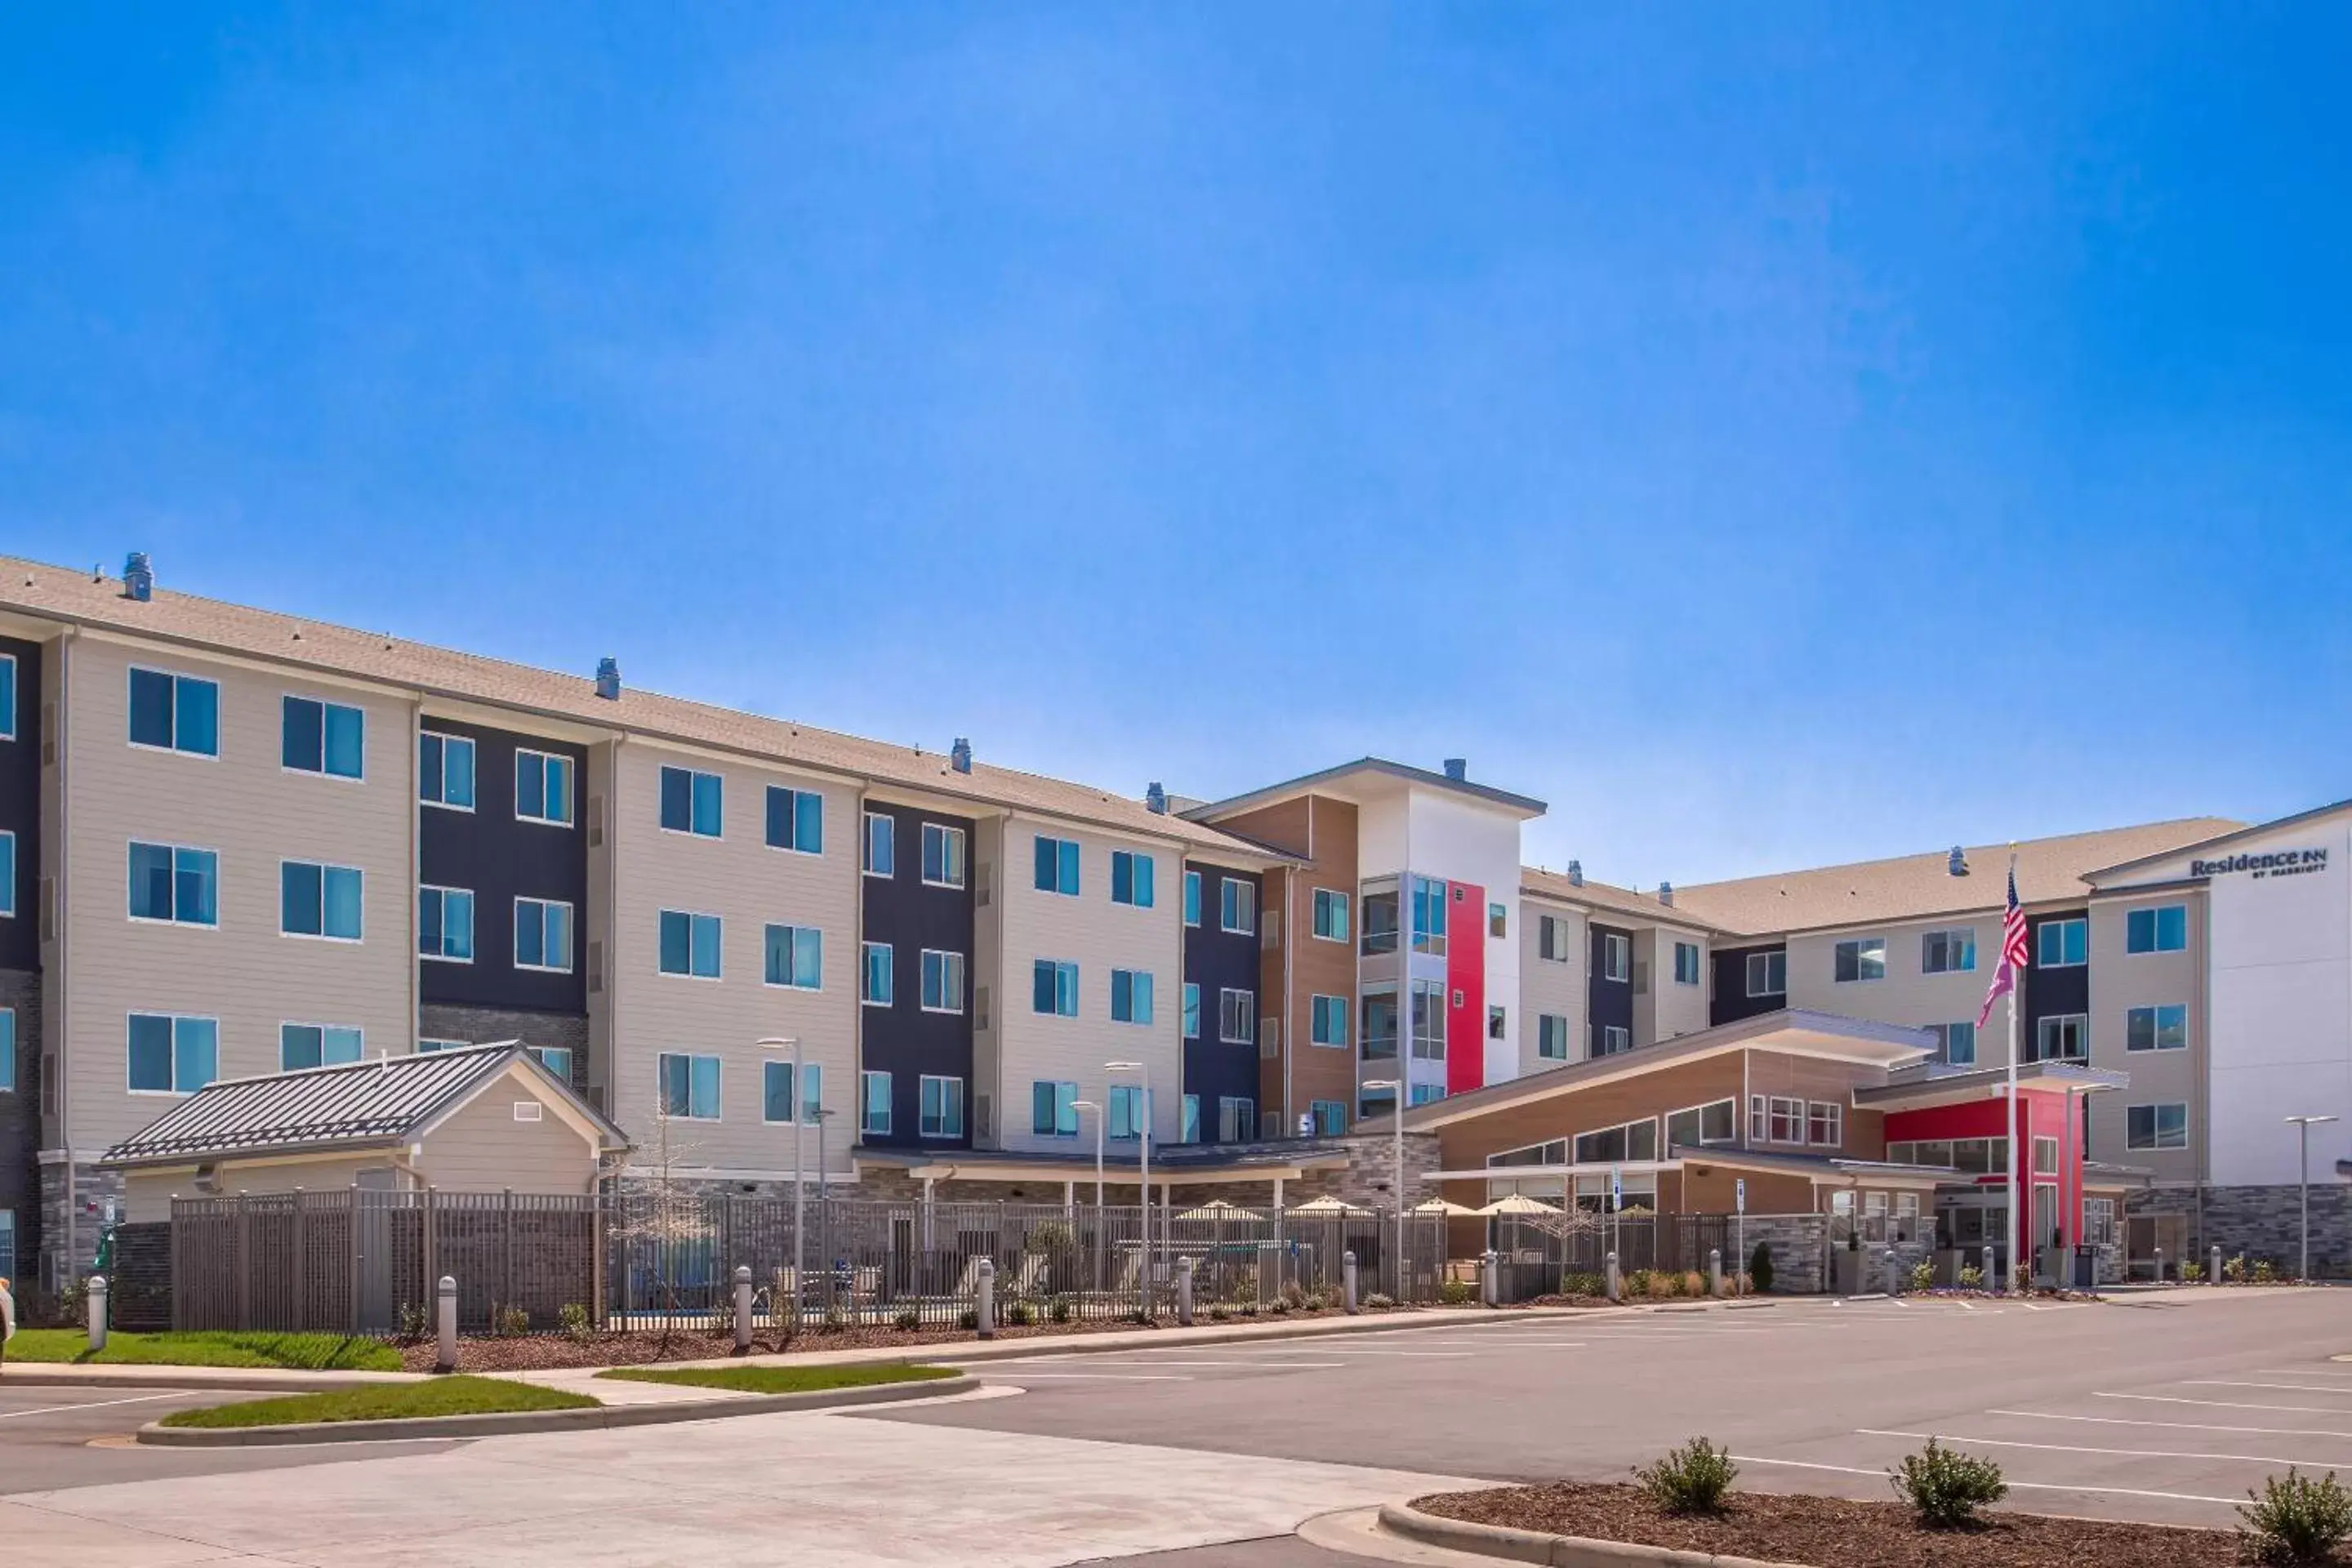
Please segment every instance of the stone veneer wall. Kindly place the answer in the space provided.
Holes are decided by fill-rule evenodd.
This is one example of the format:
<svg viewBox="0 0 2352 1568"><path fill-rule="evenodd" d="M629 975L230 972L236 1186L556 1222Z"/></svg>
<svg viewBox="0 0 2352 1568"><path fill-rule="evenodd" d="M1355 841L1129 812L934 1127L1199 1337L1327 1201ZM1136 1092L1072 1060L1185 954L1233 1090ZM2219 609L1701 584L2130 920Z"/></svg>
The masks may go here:
<svg viewBox="0 0 2352 1568"><path fill-rule="evenodd" d="M2211 1247L2220 1246L2226 1257L2244 1256L2250 1260L2270 1260L2282 1273L2292 1273L2299 1264L2302 1189L2294 1185L2214 1186L2203 1189L2200 1230L2199 1192L2195 1187L2160 1187L2129 1195L2126 1215L2189 1215L2189 1258L2202 1264ZM2352 1188L2328 1173L2323 1179L2315 1175L2308 1190L2312 1274L2316 1279L2352 1279Z"/></svg>
<svg viewBox="0 0 2352 1568"><path fill-rule="evenodd" d="M43 1228L42 1278L53 1289L66 1278L85 1278L94 1268L99 1241L110 1201L119 1216L124 1209L125 1181L121 1173L103 1171L86 1162L76 1162L72 1190L72 1257L67 1258L68 1197L64 1162L43 1162L40 1172L41 1222Z"/></svg>
<svg viewBox="0 0 2352 1568"><path fill-rule="evenodd" d="M1780 1215L1747 1215L1739 1232L1744 1251L1739 1262L1744 1269L1759 1242L1769 1243L1774 1269L1773 1294L1808 1294L1824 1291L1828 1284L1827 1260L1829 1216L1813 1213Z"/></svg>
<svg viewBox="0 0 2352 1568"><path fill-rule="evenodd" d="M589 1042L589 1022L586 1016L446 1005L425 1005L419 1008L419 1034L421 1038L462 1040L473 1045L516 1039L535 1047L572 1050L572 1087L585 1096Z"/></svg>

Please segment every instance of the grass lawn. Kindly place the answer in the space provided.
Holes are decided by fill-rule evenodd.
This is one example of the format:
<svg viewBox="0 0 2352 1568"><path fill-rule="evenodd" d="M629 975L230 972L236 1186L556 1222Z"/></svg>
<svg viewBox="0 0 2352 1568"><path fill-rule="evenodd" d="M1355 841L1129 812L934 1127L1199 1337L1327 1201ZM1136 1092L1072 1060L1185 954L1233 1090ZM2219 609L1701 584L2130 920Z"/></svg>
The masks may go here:
<svg viewBox="0 0 2352 1568"><path fill-rule="evenodd" d="M89 1351L86 1331L70 1329L24 1329L5 1347L6 1361L47 1363L157 1365L319 1370L400 1371L401 1354L394 1346L373 1340L320 1333L216 1332L110 1333L107 1349L93 1355Z"/></svg>
<svg viewBox="0 0 2352 1568"><path fill-rule="evenodd" d="M671 1368L646 1367L614 1369L597 1374L602 1378L712 1388L749 1394L782 1394L809 1392L949 1378L959 1374L956 1368L888 1364L822 1366L750 1366L714 1368Z"/></svg>
<svg viewBox="0 0 2352 1568"><path fill-rule="evenodd" d="M181 1427L244 1427L313 1422L370 1421L438 1415L570 1409L596 1405L597 1400L574 1393L503 1379L452 1376L415 1384L370 1385L327 1393L271 1398L173 1413L163 1417L163 1426Z"/></svg>

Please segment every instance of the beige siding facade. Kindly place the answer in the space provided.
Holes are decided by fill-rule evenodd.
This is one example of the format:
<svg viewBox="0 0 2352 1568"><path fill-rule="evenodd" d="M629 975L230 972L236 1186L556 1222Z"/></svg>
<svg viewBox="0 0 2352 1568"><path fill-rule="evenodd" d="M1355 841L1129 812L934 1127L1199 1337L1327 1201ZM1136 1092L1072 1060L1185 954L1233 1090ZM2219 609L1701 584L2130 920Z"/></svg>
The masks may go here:
<svg viewBox="0 0 2352 1568"><path fill-rule="evenodd" d="M280 1024L299 1022L360 1027L368 1053L410 1051L414 1037L414 705L402 698L84 635L71 647L66 756L71 798L66 821L64 922L72 967L63 1050L68 1136L77 1151L97 1152L151 1121L173 1095L131 1092L127 1077L128 1016L138 1012L216 1018L220 1078L278 1071ZM132 840L210 850L217 855L217 927L133 921L128 916L128 848ZM129 742L129 676L134 665L218 683L218 757L134 747ZM363 873L362 939L354 942L280 934L280 862L292 859L357 868ZM360 708L365 714L363 778L352 781L281 766L281 699L311 697Z"/></svg>
<svg viewBox="0 0 2352 1568"><path fill-rule="evenodd" d="M790 1171L793 1128L764 1121L763 1063L790 1054L757 1044L763 1037L798 1038L806 1062L822 1068L823 1105L836 1114L827 1139L831 1170L845 1173L855 1130L858 963L856 910L858 794L847 784L632 741L615 752L610 803L614 929L607 962L611 1115L634 1139L639 1162L654 1158L661 1054L718 1058L721 1081L718 1117L673 1120L667 1131L673 1165L772 1177ZM668 765L721 778L722 833L715 838L660 826L660 773ZM660 971L660 917L664 910L717 917L720 923L720 974L713 979ZM814 927L823 932L822 988L814 991L770 985L764 980L765 927L771 923ZM766 790L772 785L814 792L824 799L823 853L805 855L765 844Z"/></svg>
<svg viewBox="0 0 2352 1568"><path fill-rule="evenodd" d="M1788 1005L1874 1021L1914 1026L1975 1021L1997 963L2000 931L2000 912L1991 910L1860 930L1797 934L1787 942ZM1885 976L1876 981L1835 981L1835 949L1840 941L1879 938L1885 942ZM1932 973L1924 970L1925 937L1933 931L1972 931L1976 949L1974 969ZM1981 1067L2006 1066L2006 1034L1999 1016L1977 1037L1976 1064Z"/></svg>
<svg viewBox="0 0 2352 1568"><path fill-rule="evenodd" d="M1529 895L1522 898L1521 911L1519 987L1523 1017L1519 1037L1519 1071L1524 1076L1584 1059L1589 1054L1588 1005L1589 930L1585 911ZM1540 1056L1541 1018L1548 1015L1566 1020L1566 1057L1555 1058ZM1560 922L1561 958L1543 958L1540 931L1546 918Z"/></svg>
<svg viewBox="0 0 2352 1568"><path fill-rule="evenodd" d="M425 1181L444 1192L588 1193L594 1190L600 1158L595 1139L558 1110L552 1097L530 1081L530 1069L514 1066L448 1118L425 1131L415 1167ZM536 1120L518 1120L518 1107L537 1109Z"/></svg>
<svg viewBox="0 0 2352 1568"><path fill-rule="evenodd" d="M1633 1039L1637 1046L1652 1044L1706 1027L1708 1022L1707 981L1709 971L1706 940L1699 933L1671 927L1655 927L1636 931L1634 944L1637 974L1646 973L1646 989L1638 988L1634 1003ZM1675 944L1686 943L1698 949L1698 965L1696 984L1685 984L1675 978Z"/></svg>
<svg viewBox="0 0 2352 1568"><path fill-rule="evenodd" d="M1173 1144L1181 1129L1180 1070L1181 1013L1181 858L1174 846L1102 835L1044 818L1017 815L1005 820L995 894L1001 909L1003 984L996 1011L1000 1145L1007 1150L1074 1150L1093 1131L1087 1124L1077 1140L1037 1135L1029 1110L1034 1082L1075 1081L1080 1097L1108 1107L1106 1063L1121 1059L1148 1065L1152 1092L1155 1138ZM1075 898L1034 887L1034 839L1040 836L1076 841L1081 858L1080 891ZM1077 1016L1041 1014L1033 1007L1034 964L1039 960L1075 963L1078 969ZM1111 902L1111 856L1116 849L1151 854L1156 901L1148 910ZM1149 1026L1113 1022L1109 1015L1114 968L1151 973L1154 1014ZM1212 1000L1203 998L1203 1033L1215 1028ZM1138 1077L1125 1073L1117 1081L1134 1083Z"/></svg>
<svg viewBox="0 0 2352 1568"><path fill-rule="evenodd" d="M2090 985L2089 1047L2092 1066L2129 1074L2127 1089L2095 1097L2091 1110L2090 1159L2150 1169L2159 1183L2186 1184L2198 1179L2200 1152L2206 1147L2204 1087L2207 1080L2207 905L2203 893L2177 889L2162 893L2097 900L2091 905L2089 920ZM2170 1102L2188 1105L2189 1148L2175 1151L2133 1150L2126 1147L2127 1106ZM2132 954L2126 952L2127 915L2134 910L2183 904L2187 907L2188 942L2183 951ZM2188 1045L2180 1049L2132 1051L2127 1048L2128 1012L2134 1008L2175 1005L2186 1007Z"/></svg>

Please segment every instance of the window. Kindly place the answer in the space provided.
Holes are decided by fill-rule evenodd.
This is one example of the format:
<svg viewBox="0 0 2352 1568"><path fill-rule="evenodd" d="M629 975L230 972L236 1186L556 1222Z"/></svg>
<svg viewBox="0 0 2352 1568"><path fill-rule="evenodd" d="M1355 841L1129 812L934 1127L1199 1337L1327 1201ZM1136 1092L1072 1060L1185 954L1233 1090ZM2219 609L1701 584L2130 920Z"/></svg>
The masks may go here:
<svg viewBox="0 0 2352 1568"><path fill-rule="evenodd" d="M861 984L861 1002L869 1005L889 1006L895 1004L895 948L889 943L866 942L862 944Z"/></svg>
<svg viewBox="0 0 2352 1568"><path fill-rule="evenodd" d="M1691 1147L1734 1142L1737 1136L1736 1101L1727 1099L1673 1112L1666 1119L1666 1140L1670 1149L1675 1146Z"/></svg>
<svg viewBox="0 0 2352 1568"><path fill-rule="evenodd" d="M472 963L474 953L474 896L471 890L430 887L420 887L418 900L420 956L441 961Z"/></svg>
<svg viewBox="0 0 2352 1568"><path fill-rule="evenodd" d="M1079 969L1076 963L1040 958L1033 965L1033 1013L1075 1018L1078 1013Z"/></svg>
<svg viewBox="0 0 2352 1568"><path fill-rule="evenodd" d="M961 1078L922 1075L919 1082L919 1136L932 1139L957 1139L963 1136L965 1082Z"/></svg>
<svg viewBox="0 0 2352 1568"><path fill-rule="evenodd" d="M2181 951L2186 948L2186 905L2176 904L2130 910L2126 917L2126 952L2131 954Z"/></svg>
<svg viewBox="0 0 2352 1568"><path fill-rule="evenodd" d="M1113 968L1111 972L1110 1016L1113 1022L1148 1026L1152 1022L1153 976L1149 973Z"/></svg>
<svg viewBox="0 0 2352 1568"><path fill-rule="evenodd" d="M769 985L808 990L822 990L823 934L820 929L782 924L768 924L764 931L763 983Z"/></svg>
<svg viewBox="0 0 2352 1568"><path fill-rule="evenodd" d="M1242 1097L1219 1097L1219 1142L1245 1142L1254 1137L1255 1131L1255 1100Z"/></svg>
<svg viewBox="0 0 2352 1568"><path fill-rule="evenodd" d="M1368 891L1362 896L1363 916L1360 952L1367 956L1397 952L1399 929L1399 896L1393 889L1381 891Z"/></svg>
<svg viewBox="0 0 2352 1568"><path fill-rule="evenodd" d="M1441 1083L1415 1082L1411 1085L1408 1100L1408 1107L1415 1107L1442 1100L1447 1095L1446 1086Z"/></svg>
<svg viewBox="0 0 2352 1568"><path fill-rule="evenodd" d="M1674 977L1677 984L1695 986L1701 983L1700 949L1696 943L1676 942L1674 945Z"/></svg>
<svg viewBox="0 0 2352 1568"><path fill-rule="evenodd" d="M518 820L568 826L573 822L573 762L569 756L517 749L515 813Z"/></svg>
<svg viewBox="0 0 2352 1568"><path fill-rule="evenodd" d="M1197 870L1187 870L1183 877L1183 923L1189 927L1199 928L1202 919L1202 874Z"/></svg>
<svg viewBox="0 0 2352 1568"><path fill-rule="evenodd" d="M1441 981L1414 979L1408 984L1408 1013L1411 1057L1414 1059L1442 1061L1445 1058L1445 987Z"/></svg>
<svg viewBox="0 0 2352 1568"><path fill-rule="evenodd" d="M927 1012L961 1014L964 1007L966 960L964 953L929 949L920 951L920 1007Z"/></svg>
<svg viewBox="0 0 2352 1568"><path fill-rule="evenodd" d="M1315 994L1310 997L1311 1017L1310 1039L1313 1045L1345 1048L1349 1044L1349 1023L1350 1005L1349 998L1339 995Z"/></svg>
<svg viewBox="0 0 2352 1568"><path fill-rule="evenodd" d="M129 673L129 741L133 745L212 757L218 755L218 687L215 681L134 668Z"/></svg>
<svg viewBox="0 0 2352 1568"><path fill-rule="evenodd" d="M1922 973L1958 973L1973 971L1976 966L1975 934L1973 927L1927 931L1922 937Z"/></svg>
<svg viewBox="0 0 2352 1568"><path fill-rule="evenodd" d="M1114 903L1150 909L1154 903L1154 861L1150 854L1119 850L1113 852L1111 859L1111 899Z"/></svg>
<svg viewBox="0 0 2352 1568"><path fill-rule="evenodd" d="M14 656L0 655L0 740L13 740L16 738L16 689L17 662Z"/></svg>
<svg viewBox="0 0 2352 1568"><path fill-rule="evenodd" d="M720 1119L720 1059L716 1056L661 1053L657 1059L660 1113L667 1117L712 1121Z"/></svg>
<svg viewBox="0 0 2352 1568"><path fill-rule="evenodd" d="M815 792L770 785L765 792L765 842L769 847L814 856L823 852L823 796Z"/></svg>
<svg viewBox="0 0 2352 1568"><path fill-rule="evenodd" d="M1843 1106L1833 1102L1811 1102L1809 1106L1807 1142L1814 1146L1836 1148L1842 1144Z"/></svg>
<svg viewBox="0 0 2352 1568"><path fill-rule="evenodd" d="M476 742L468 738L427 731L419 734L419 797L422 802L448 809L472 811L475 805Z"/></svg>
<svg viewBox="0 0 2352 1568"><path fill-rule="evenodd" d="M1410 879L1413 952L1439 955L1445 953L1448 920L1446 885L1444 881L1417 876Z"/></svg>
<svg viewBox="0 0 2352 1568"><path fill-rule="evenodd" d="M129 846L129 917L133 920L217 927L217 855L212 850L132 841ZM12 842L9 859L15 859Z"/></svg>
<svg viewBox="0 0 2352 1568"><path fill-rule="evenodd" d="M1613 982L1630 982L1632 973L1631 942L1629 936L1614 932L1603 932L1601 936L1601 979Z"/></svg>
<svg viewBox="0 0 2352 1568"><path fill-rule="evenodd" d="M218 1025L214 1018L134 1013L128 1019L128 1088L131 1092L190 1094L214 1080L217 1074Z"/></svg>
<svg viewBox="0 0 2352 1568"><path fill-rule="evenodd" d="M1311 933L1317 939L1342 942L1349 940L1349 899L1347 893L1318 888L1312 890Z"/></svg>
<svg viewBox="0 0 2352 1568"><path fill-rule="evenodd" d="M1652 1161L1657 1158L1657 1121L1654 1117L1577 1135L1573 1142L1573 1163L1580 1164L1604 1164L1637 1161Z"/></svg>
<svg viewBox="0 0 2352 1568"><path fill-rule="evenodd" d="M1625 1053L1631 1049L1630 1030L1626 1026L1608 1025L1600 1028L1593 1055L1604 1057Z"/></svg>
<svg viewBox="0 0 2352 1568"><path fill-rule="evenodd" d="M0 1092L14 1092L17 1088L16 1036L16 1014L13 1008L0 1008Z"/></svg>
<svg viewBox="0 0 2352 1568"><path fill-rule="evenodd" d="M418 1038L415 1048L418 1054L428 1054L438 1051L467 1048L471 1042L451 1039Z"/></svg>
<svg viewBox="0 0 2352 1568"><path fill-rule="evenodd" d="M2032 1141L2033 1170L2038 1174L2056 1175L2059 1166L2059 1140L2053 1137L2036 1136Z"/></svg>
<svg viewBox="0 0 2352 1568"><path fill-rule="evenodd" d="M866 875L887 879L895 876L895 819L886 813L866 812L863 818L862 868Z"/></svg>
<svg viewBox="0 0 2352 1568"><path fill-rule="evenodd" d="M14 831L0 831L0 917L14 917L16 913L16 839Z"/></svg>
<svg viewBox="0 0 2352 1568"><path fill-rule="evenodd" d="M1538 916L1538 957L1544 960L1555 962L1568 962L1572 954L1572 935L1570 923L1566 919L1549 915Z"/></svg>
<svg viewBox="0 0 2352 1568"><path fill-rule="evenodd" d="M2036 929L2036 966L2043 969L2083 965L2087 960L2087 920L2085 916L2044 921Z"/></svg>
<svg viewBox="0 0 2352 1568"><path fill-rule="evenodd" d="M2085 1198L2084 1207L2084 1242L2095 1246L2112 1245L2116 1239L2116 1201L2108 1198Z"/></svg>
<svg viewBox="0 0 2352 1568"><path fill-rule="evenodd" d="M2180 1049L2187 1046L2187 1010L2184 1005L2163 1005L2131 1008L2126 1011L2126 1049L2133 1052Z"/></svg>
<svg viewBox="0 0 2352 1568"><path fill-rule="evenodd" d="M1220 994L1220 1040L1224 1043L1248 1045L1255 1041L1255 992L1244 989L1222 988Z"/></svg>
<svg viewBox="0 0 2352 1568"><path fill-rule="evenodd" d="M1075 1082L1038 1080L1033 1083L1033 1133L1040 1136L1074 1137L1078 1133L1077 1086Z"/></svg>
<svg viewBox="0 0 2352 1568"><path fill-rule="evenodd" d="M1507 935L1507 905L1491 901L1488 906L1487 918L1488 934L1490 938L1502 939Z"/></svg>
<svg viewBox="0 0 2352 1568"><path fill-rule="evenodd" d="M1257 886L1248 880L1227 877L1221 879L1221 930L1230 933L1255 933Z"/></svg>
<svg viewBox="0 0 2352 1568"><path fill-rule="evenodd" d="M961 828L926 822L922 827L922 880L929 885L961 889L966 884L967 833Z"/></svg>
<svg viewBox="0 0 2352 1568"><path fill-rule="evenodd" d="M1310 1119L1314 1135L1319 1137L1338 1137L1345 1134L1347 1127L1346 1103L1337 1100L1317 1100L1310 1102Z"/></svg>
<svg viewBox="0 0 2352 1568"><path fill-rule="evenodd" d="M1487 1007L1486 1028L1486 1037L1491 1040L1504 1040L1507 1036L1507 1010L1503 1005L1491 1005Z"/></svg>
<svg viewBox="0 0 2352 1568"><path fill-rule="evenodd" d="M892 1076L889 1072L869 1070L860 1072L860 1104L859 1125L861 1134L872 1136L887 1136L892 1129Z"/></svg>
<svg viewBox="0 0 2352 1568"><path fill-rule="evenodd" d="M281 1025L281 1069L289 1071L356 1062L363 1058L362 1031L356 1027L289 1023Z"/></svg>
<svg viewBox="0 0 2352 1568"><path fill-rule="evenodd" d="M1563 1016L1538 1015L1538 1054L1543 1059L1564 1061L1568 1059L1570 1048L1570 1019Z"/></svg>
<svg viewBox="0 0 2352 1568"><path fill-rule="evenodd" d="M290 696L282 699L281 763L286 769L353 779L363 776L364 711L355 707Z"/></svg>
<svg viewBox="0 0 2352 1568"><path fill-rule="evenodd" d="M1133 1085L1115 1085L1109 1089L1108 1098L1108 1136L1114 1140L1139 1138L1144 1124L1144 1092L1141 1087Z"/></svg>
<svg viewBox="0 0 2352 1568"><path fill-rule="evenodd" d="M793 1116L795 1100L794 1065L789 1061L770 1061L763 1064L763 1121L788 1124ZM805 1079L805 1098L799 1111L804 1122L814 1122L821 1107L822 1068L815 1064L803 1064L801 1070Z"/></svg>
<svg viewBox="0 0 2352 1568"><path fill-rule="evenodd" d="M1201 1097L1197 1094L1188 1093L1181 1096L1180 1116L1180 1142L1188 1144L1198 1144L1201 1141Z"/></svg>
<svg viewBox="0 0 2352 1568"><path fill-rule="evenodd" d="M1801 1144L1806 1141L1806 1107L1803 1100L1772 1097L1768 1101L1769 1114L1768 1141L1772 1142Z"/></svg>
<svg viewBox="0 0 2352 1568"><path fill-rule="evenodd" d="M1194 983L1184 983L1181 991L1181 1038L1195 1041L1201 1037L1201 998L1200 986Z"/></svg>
<svg viewBox="0 0 2352 1568"><path fill-rule="evenodd" d="M2188 1148L2188 1109L2185 1102L2162 1103L2126 1107L2126 1148L2133 1151L2183 1149Z"/></svg>
<svg viewBox="0 0 2352 1568"><path fill-rule="evenodd" d="M1971 1020L1928 1026L1937 1039L1937 1058L1949 1066L1973 1066L1976 1060L1976 1026Z"/></svg>
<svg viewBox="0 0 2352 1568"><path fill-rule="evenodd" d="M2035 1060L2087 1060L2087 1029L2085 1015L2071 1014L2044 1016L2036 1022Z"/></svg>
<svg viewBox="0 0 2352 1568"><path fill-rule="evenodd" d="M1360 1051L1364 1060L1388 1060L1396 1058L1399 1029L1399 1012L1396 993L1392 987L1366 990L1361 1005Z"/></svg>
<svg viewBox="0 0 2352 1568"><path fill-rule="evenodd" d="M1838 983L1869 982L1884 979L1885 972L1885 942L1881 937L1843 941L1835 943L1833 978Z"/></svg>
<svg viewBox="0 0 2352 1568"><path fill-rule="evenodd" d="M1786 953L1783 950L1747 954L1745 963L1747 996L1753 998L1786 995Z"/></svg>
<svg viewBox="0 0 2352 1568"><path fill-rule="evenodd" d="M527 1047L529 1054L555 1077L568 1084L572 1080L573 1052L568 1047Z"/></svg>
<svg viewBox="0 0 2352 1568"><path fill-rule="evenodd" d="M721 837L723 817L723 782L720 775L672 766L663 766L659 775L659 825L664 830L712 837Z"/></svg>
<svg viewBox="0 0 2352 1568"><path fill-rule="evenodd" d="M573 908L569 902L520 897L515 900L514 926L514 963L517 968L570 973L573 966Z"/></svg>
<svg viewBox="0 0 2352 1568"><path fill-rule="evenodd" d="M1034 838L1034 885L1037 890L1068 896L1078 896L1080 889L1080 847L1076 842L1039 835Z"/></svg>
<svg viewBox="0 0 2352 1568"><path fill-rule="evenodd" d="M721 977L722 926L719 916L664 909L659 914L659 969L662 973L715 979Z"/></svg>

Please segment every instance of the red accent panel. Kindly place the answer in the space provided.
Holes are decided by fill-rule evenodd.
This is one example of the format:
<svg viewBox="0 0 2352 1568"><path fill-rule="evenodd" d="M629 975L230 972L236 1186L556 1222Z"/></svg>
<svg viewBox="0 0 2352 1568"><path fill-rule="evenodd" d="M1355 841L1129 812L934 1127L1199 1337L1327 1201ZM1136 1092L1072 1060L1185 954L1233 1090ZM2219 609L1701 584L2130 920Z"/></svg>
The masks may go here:
<svg viewBox="0 0 2352 1568"><path fill-rule="evenodd" d="M1449 884L1447 913L1447 1093L1458 1094L1483 1087L1486 1031L1485 973L1486 909L1483 887L1456 882Z"/></svg>
<svg viewBox="0 0 2352 1568"><path fill-rule="evenodd" d="M2059 1145L2058 1198L2055 1206L2056 1226L2071 1247L2079 1241L2082 1231L2085 1155L2078 1124L2068 1123L2066 1096L2025 1086L2019 1094L2019 1146L2012 1153L2017 1163L2022 1214L2015 1218L2020 1229L2030 1226L2033 1213L2032 1190L2037 1180L2048 1185L2053 1178L2038 1174L2031 1168L2035 1137L2054 1138ZM2006 1098L1990 1098L1964 1104L1888 1113L1884 1133L1889 1142L2008 1135ZM2003 1172L1979 1177L1980 1185L2000 1185L2006 1180ZM2048 1246L2052 1237L2040 1235L2026 1246Z"/></svg>

